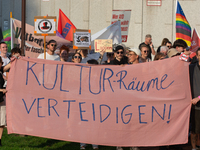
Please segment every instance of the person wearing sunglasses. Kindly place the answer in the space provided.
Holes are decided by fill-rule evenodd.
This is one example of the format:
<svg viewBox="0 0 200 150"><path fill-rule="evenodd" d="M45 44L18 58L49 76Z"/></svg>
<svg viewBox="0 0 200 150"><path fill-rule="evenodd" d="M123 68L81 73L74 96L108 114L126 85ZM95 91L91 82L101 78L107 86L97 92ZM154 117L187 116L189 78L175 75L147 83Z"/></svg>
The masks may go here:
<svg viewBox="0 0 200 150"><path fill-rule="evenodd" d="M76 63L80 63L82 61L82 57L80 53L75 53L72 57L72 62Z"/></svg>
<svg viewBox="0 0 200 150"><path fill-rule="evenodd" d="M155 52L154 47L152 41L152 36L149 34L148 33L145 37L145 41L139 45L139 49L141 50L141 45L146 45L148 47L149 51L148 56L147 57L151 59L152 59L151 53L153 55L155 55Z"/></svg>
<svg viewBox="0 0 200 150"><path fill-rule="evenodd" d="M119 45L113 50L115 55L115 56L114 60L110 61L110 64L117 65L128 64L128 57L124 56L124 47L120 45Z"/></svg>
<svg viewBox="0 0 200 150"><path fill-rule="evenodd" d="M166 45L169 49L172 48L172 44L169 40L167 43L166 41Z"/></svg>
<svg viewBox="0 0 200 150"><path fill-rule="evenodd" d="M56 49L57 45L57 42L54 40L50 40L47 44L47 49L48 49L46 53L46 59L51 60L61 61L60 60L60 59L59 55L58 55L54 53ZM38 58L43 59L44 59L44 53L43 53L39 55Z"/></svg>
<svg viewBox="0 0 200 150"><path fill-rule="evenodd" d="M149 47L146 45L144 44L140 46L141 56L139 59L139 63L148 62L152 61L150 60L152 59L148 58L149 51Z"/></svg>

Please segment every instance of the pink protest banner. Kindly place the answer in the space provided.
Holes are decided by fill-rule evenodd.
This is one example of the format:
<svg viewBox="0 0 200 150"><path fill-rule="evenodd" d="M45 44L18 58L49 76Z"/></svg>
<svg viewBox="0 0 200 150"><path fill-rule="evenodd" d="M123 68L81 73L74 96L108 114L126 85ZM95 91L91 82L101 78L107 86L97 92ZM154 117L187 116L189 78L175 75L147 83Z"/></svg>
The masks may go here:
<svg viewBox="0 0 200 150"><path fill-rule="evenodd" d="M77 64L30 58L24 57L13 62L9 75L7 90L7 125L8 133L14 133L37 136L69 141L114 146L152 146L178 144L187 143L188 137L189 121L191 102L190 86L189 85L188 63L181 61L176 57L154 62L122 66Z"/></svg>

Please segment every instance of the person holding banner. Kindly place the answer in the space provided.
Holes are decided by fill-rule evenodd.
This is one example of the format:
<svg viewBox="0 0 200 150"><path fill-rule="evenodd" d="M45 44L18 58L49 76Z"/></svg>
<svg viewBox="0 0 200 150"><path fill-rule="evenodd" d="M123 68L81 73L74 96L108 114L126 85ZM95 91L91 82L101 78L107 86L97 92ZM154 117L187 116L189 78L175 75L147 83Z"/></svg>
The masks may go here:
<svg viewBox="0 0 200 150"><path fill-rule="evenodd" d="M6 124L6 112L5 97L5 93L7 92L6 89L3 88L3 86L5 82L3 76L3 72L5 72L9 70L11 66L11 63L10 63L5 66L3 66L3 62L1 56L0 59L0 75L1 73L0 78L0 146L2 146L1 141L2 136L4 128ZM13 61L15 59L14 57Z"/></svg>
<svg viewBox="0 0 200 150"><path fill-rule="evenodd" d="M76 63L80 63L82 59L82 57L80 53L75 53L72 57L72 62Z"/></svg>
<svg viewBox="0 0 200 150"><path fill-rule="evenodd" d="M115 57L113 61L110 61L110 64L115 65L119 65L128 64L128 59L125 55L124 57L124 51L125 51L123 46L119 45L115 48L113 49L115 50L113 50L115 54Z"/></svg>
<svg viewBox="0 0 200 150"><path fill-rule="evenodd" d="M60 59L59 55L58 55L54 53L56 49L57 45L57 42L54 40L50 40L47 44L48 51L46 53L46 59L51 60L55 60L60 61ZM43 59L44 59L44 53L43 53L39 55L38 58Z"/></svg>
<svg viewBox="0 0 200 150"><path fill-rule="evenodd" d="M132 48L130 49L129 50L128 56L129 60L129 64L135 64L139 63L139 58L141 54L140 50L136 48Z"/></svg>
<svg viewBox="0 0 200 150"><path fill-rule="evenodd" d="M191 101L193 105L192 104L191 115L192 127L191 132L192 130L191 136L191 140L192 150L196 150L196 145L199 146L200 146L200 101L199 103L200 99L200 48L198 48L196 52L196 56L198 60L199 61L195 64L191 64L189 69L190 73L190 81L191 85L192 101Z"/></svg>
<svg viewBox="0 0 200 150"><path fill-rule="evenodd" d="M152 61L151 60L148 56L149 51L149 47L145 44L143 44L140 46L141 56L139 59L139 63L148 62Z"/></svg>
<svg viewBox="0 0 200 150"><path fill-rule="evenodd" d="M10 60L7 56L7 50L8 52L7 44L5 42L1 42L0 45L1 54L0 55L2 59L3 63L3 66L8 65L6 64L10 63ZM7 83L7 75L6 71L3 75L3 77L5 81L4 88L6 87Z"/></svg>

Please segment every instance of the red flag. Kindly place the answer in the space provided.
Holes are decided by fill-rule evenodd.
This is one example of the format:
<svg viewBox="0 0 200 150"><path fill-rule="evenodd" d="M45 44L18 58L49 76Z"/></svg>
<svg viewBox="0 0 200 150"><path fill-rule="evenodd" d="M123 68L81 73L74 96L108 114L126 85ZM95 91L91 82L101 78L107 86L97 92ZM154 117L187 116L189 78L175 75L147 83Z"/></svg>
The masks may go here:
<svg viewBox="0 0 200 150"><path fill-rule="evenodd" d="M198 34L194 28L193 32L193 36L192 37L190 51L192 52L190 56L190 57L194 57L195 55L196 50L200 47L200 39Z"/></svg>
<svg viewBox="0 0 200 150"><path fill-rule="evenodd" d="M59 9L59 14L58 27L58 31L65 39L69 41L73 41L73 30L76 29L76 28L66 15L63 13L61 9Z"/></svg>

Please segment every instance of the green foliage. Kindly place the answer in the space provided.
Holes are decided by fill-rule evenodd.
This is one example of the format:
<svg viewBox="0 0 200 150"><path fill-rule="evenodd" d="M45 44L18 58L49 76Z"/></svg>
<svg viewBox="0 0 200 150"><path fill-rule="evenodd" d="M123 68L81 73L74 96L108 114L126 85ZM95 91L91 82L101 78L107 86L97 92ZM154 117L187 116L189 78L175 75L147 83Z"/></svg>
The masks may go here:
<svg viewBox="0 0 200 150"><path fill-rule="evenodd" d="M2 147L0 147L1 150L79 150L80 148L80 144L78 143L63 141L38 137L30 136L25 136L23 137L17 134L7 134L7 129L4 129L4 130L1 142L2 142ZM99 149L102 150L116 150L116 147L100 146ZM87 145L86 150L93 150L92 145Z"/></svg>

